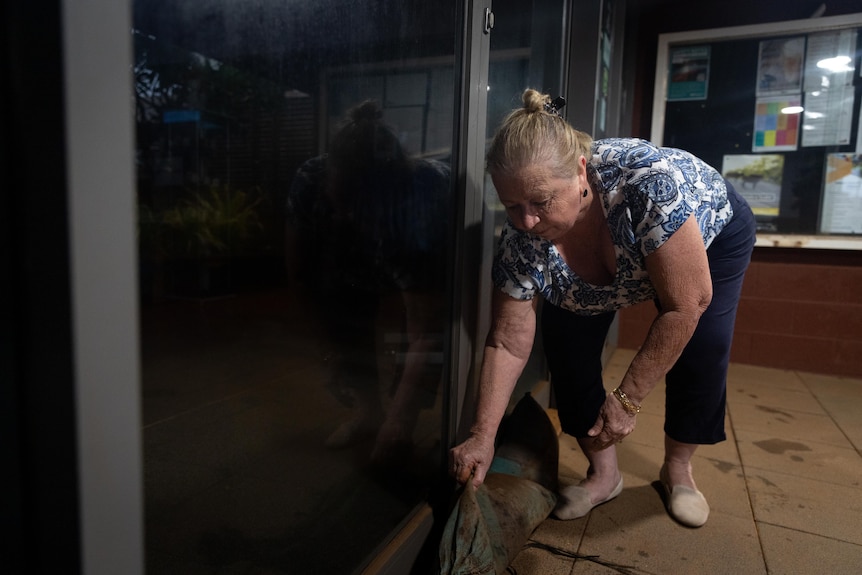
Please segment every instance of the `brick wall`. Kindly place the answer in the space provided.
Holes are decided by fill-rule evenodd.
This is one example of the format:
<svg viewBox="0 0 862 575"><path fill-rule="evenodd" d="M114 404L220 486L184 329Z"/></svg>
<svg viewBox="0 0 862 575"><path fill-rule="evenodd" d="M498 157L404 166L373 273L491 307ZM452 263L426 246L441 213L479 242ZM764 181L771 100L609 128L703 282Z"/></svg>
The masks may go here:
<svg viewBox="0 0 862 575"><path fill-rule="evenodd" d="M739 308L731 357L732 362L834 375L862 377L862 252L839 252L823 250L776 248L757 248L746 276ZM638 349L656 312L651 302L620 311L619 348Z"/></svg>

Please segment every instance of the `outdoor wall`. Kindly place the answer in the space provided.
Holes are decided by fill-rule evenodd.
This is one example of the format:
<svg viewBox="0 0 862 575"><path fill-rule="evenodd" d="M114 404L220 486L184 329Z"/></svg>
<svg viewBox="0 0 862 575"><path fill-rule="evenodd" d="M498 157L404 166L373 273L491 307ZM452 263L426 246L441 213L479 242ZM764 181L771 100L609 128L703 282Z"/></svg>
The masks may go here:
<svg viewBox="0 0 862 575"><path fill-rule="evenodd" d="M833 375L862 377L862 257L862 253L801 249L757 248L747 274L739 308L731 357L732 362ZM656 313L653 303L646 303L620 312L619 348L637 349L641 344Z"/></svg>

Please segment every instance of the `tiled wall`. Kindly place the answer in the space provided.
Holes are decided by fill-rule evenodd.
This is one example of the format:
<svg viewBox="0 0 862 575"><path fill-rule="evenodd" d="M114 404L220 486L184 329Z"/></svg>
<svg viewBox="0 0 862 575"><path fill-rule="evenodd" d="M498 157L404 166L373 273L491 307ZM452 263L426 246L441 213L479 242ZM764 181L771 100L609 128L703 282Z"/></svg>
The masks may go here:
<svg viewBox="0 0 862 575"><path fill-rule="evenodd" d="M862 377L862 253L819 250L774 248L757 248L745 279L737 320L731 358L733 362L835 375ZM624 310L620 314L619 347L633 349L639 348L656 313L652 302Z"/></svg>

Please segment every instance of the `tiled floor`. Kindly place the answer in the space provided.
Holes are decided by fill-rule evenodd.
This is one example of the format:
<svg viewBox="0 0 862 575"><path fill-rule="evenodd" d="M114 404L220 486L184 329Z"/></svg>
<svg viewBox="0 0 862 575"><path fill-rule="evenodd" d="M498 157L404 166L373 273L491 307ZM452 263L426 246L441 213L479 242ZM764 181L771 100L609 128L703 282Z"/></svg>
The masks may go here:
<svg viewBox="0 0 862 575"><path fill-rule="evenodd" d="M164 315L148 316L143 384L148 574L339 573L346 570L331 566L356 548L357 563L399 520L414 501L364 471L364 445L348 452L325 450L322 443L346 413L321 385L308 385L323 380L318 345L311 330L298 330L300 307L276 293L262 303L236 298L202 309L170 305ZM518 575L639 574L667 575L704 574L862 574L862 381L739 365L732 365L728 387L728 441L697 451L695 476L713 509L708 523L698 530L677 525L667 514L655 485L663 454L663 386L658 386L645 402L635 432L618 447L626 487L619 497L575 521L544 520L509 569ZM561 474L564 481L577 482L586 470L586 461L572 438L561 436ZM634 351L616 350L605 373L608 390L621 379ZM350 517L356 518L362 529L349 531ZM314 570L300 565L303 557L314 563ZM337 542L339 553L329 553L333 541Z"/></svg>
<svg viewBox="0 0 862 575"><path fill-rule="evenodd" d="M695 457L695 479L712 507L708 523L700 529L685 528L668 517L657 489L657 477L663 456L663 386L658 386L644 403L635 432L618 447L625 488L619 497L575 521L546 520L534 532L529 543L514 560L510 570L519 575L565 575L626 573L671 575L694 574L776 574L862 574L862 381L858 380L732 364L728 384L727 442L700 448ZM562 481L578 482L586 471L586 461L573 438L562 435L560 469ZM617 349L608 366L606 384L610 390L621 378L635 351Z"/></svg>

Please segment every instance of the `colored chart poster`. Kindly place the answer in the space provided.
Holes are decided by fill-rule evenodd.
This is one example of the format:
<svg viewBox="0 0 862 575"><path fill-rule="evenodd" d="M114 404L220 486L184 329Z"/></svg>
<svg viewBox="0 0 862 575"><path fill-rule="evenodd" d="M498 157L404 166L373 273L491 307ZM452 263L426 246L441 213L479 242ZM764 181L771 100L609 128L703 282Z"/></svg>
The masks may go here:
<svg viewBox="0 0 862 575"><path fill-rule="evenodd" d="M833 153L827 155L827 163L820 223L820 233L857 234L862 233L862 156L848 153Z"/></svg>
<svg viewBox="0 0 862 575"><path fill-rule="evenodd" d="M758 152L767 151L795 151L797 147L801 110L801 96L781 96L779 97L761 98L757 100L755 113L752 151Z"/></svg>
<svg viewBox="0 0 862 575"><path fill-rule="evenodd" d="M702 100L707 99L707 94L710 65L710 47L705 45L700 47L688 47L672 49L670 55L670 65L667 101Z"/></svg>

